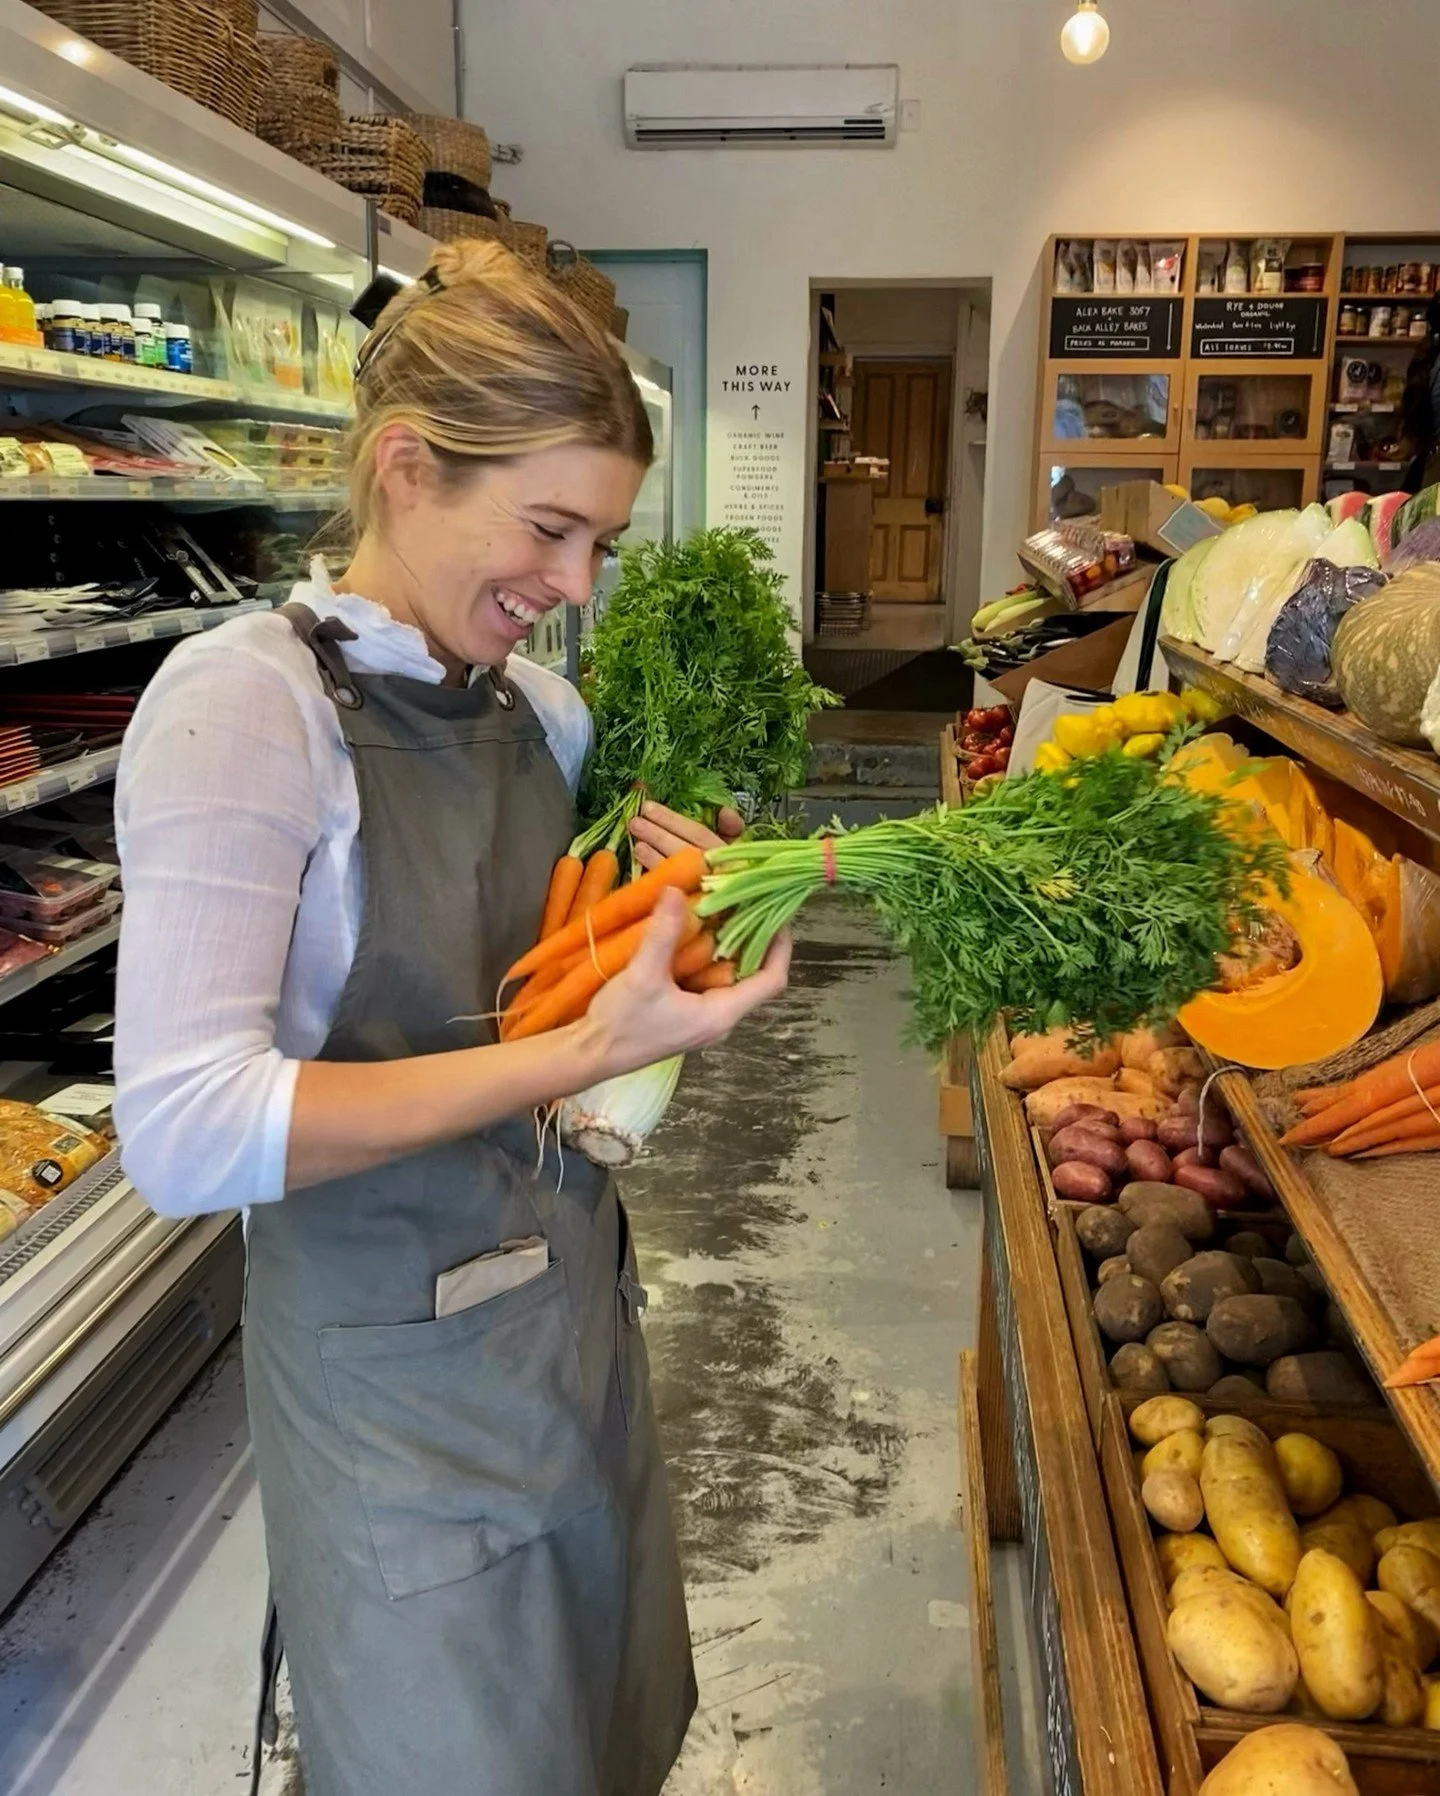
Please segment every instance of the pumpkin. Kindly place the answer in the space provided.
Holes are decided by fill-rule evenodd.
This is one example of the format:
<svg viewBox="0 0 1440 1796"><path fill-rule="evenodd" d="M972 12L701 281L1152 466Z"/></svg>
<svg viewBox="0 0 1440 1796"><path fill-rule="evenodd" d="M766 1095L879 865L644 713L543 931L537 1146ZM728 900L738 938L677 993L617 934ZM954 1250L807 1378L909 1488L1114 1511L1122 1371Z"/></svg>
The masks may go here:
<svg viewBox="0 0 1440 1796"><path fill-rule="evenodd" d="M1346 706L1363 724L1388 742L1426 746L1421 720L1427 695L1440 667L1440 564L1425 561L1404 570L1384 589L1345 615L1335 632L1332 656L1335 683Z"/></svg>
<svg viewBox="0 0 1440 1796"><path fill-rule="evenodd" d="M1195 789L1216 795L1247 809L1252 821L1273 827L1292 851L1315 849L1328 858L1333 845L1330 816L1305 771L1289 757L1252 758L1225 733L1209 734L1183 747L1173 758L1172 767Z"/></svg>
<svg viewBox="0 0 1440 1796"><path fill-rule="evenodd" d="M1315 869L1319 858L1312 855L1293 859L1289 895L1272 892L1266 903L1299 943L1299 962L1236 990L1201 993L1180 1011L1178 1020L1194 1041L1222 1060L1268 1070L1320 1061L1353 1045L1373 1025L1385 993L1380 957L1366 920L1348 898Z"/></svg>
<svg viewBox="0 0 1440 1796"><path fill-rule="evenodd" d="M1417 1003L1440 993L1440 875L1400 854L1383 855L1365 832L1343 819L1334 819L1333 869L1340 888L1364 917L1379 950L1387 999L1402 1003Z"/></svg>

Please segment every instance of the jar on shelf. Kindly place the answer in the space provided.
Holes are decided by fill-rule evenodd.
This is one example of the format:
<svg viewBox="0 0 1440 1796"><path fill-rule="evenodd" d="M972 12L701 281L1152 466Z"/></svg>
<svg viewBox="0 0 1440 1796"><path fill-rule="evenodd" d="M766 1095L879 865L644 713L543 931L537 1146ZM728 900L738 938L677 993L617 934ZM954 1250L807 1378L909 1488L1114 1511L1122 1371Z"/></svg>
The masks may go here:
<svg viewBox="0 0 1440 1796"><path fill-rule="evenodd" d="M1413 314L1413 308L1406 305L1400 305L1395 308L1392 320L1391 334L1396 337L1405 337L1409 335Z"/></svg>
<svg viewBox="0 0 1440 1796"><path fill-rule="evenodd" d="M1421 262L1419 266L1419 285L1417 291L1422 294L1429 295L1435 290L1435 266L1428 262Z"/></svg>
<svg viewBox="0 0 1440 1796"><path fill-rule="evenodd" d="M1371 338L1384 338L1391 334L1393 308L1387 305L1377 305L1370 310L1368 334Z"/></svg>
<svg viewBox="0 0 1440 1796"><path fill-rule="evenodd" d="M1394 294L1399 290L1400 268L1398 264L1385 267L1383 277L1382 291L1387 294Z"/></svg>
<svg viewBox="0 0 1440 1796"><path fill-rule="evenodd" d="M47 336L47 347L61 353L88 353L88 332L84 331L81 304L73 300L58 300L53 303L50 326Z"/></svg>
<svg viewBox="0 0 1440 1796"><path fill-rule="evenodd" d="M1345 303L1340 310L1338 324L1339 335L1352 336L1361 334L1362 316L1360 308L1352 303Z"/></svg>
<svg viewBox="0 0 1440 1796"><path fill-rule="evenodd" d="M1420 292L1420 265L1417 261L1401 265L1399 291L1409 296Z"/></svg>
<svg viewBox="0 0 1440 1796"><path fill-rule="evenodd" d="M166 366L173 372L189 374L193 372L193 356L190 327L182 324L165 324L164 329L166 352Z"/></svg>

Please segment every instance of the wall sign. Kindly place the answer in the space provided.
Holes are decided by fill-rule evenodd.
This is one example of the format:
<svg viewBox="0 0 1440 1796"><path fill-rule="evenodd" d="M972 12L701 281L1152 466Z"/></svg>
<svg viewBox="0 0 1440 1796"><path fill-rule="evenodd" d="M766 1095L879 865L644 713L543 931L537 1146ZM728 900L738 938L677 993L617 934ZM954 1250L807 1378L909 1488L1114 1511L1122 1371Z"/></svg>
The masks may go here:
<svg viewBox="0 0 1440 1796"><path fill-rule="evenodd" d="M1178 298L1160 297L1113 298L1092 296L1081 298L1057 298L1051 301L1050 355L1054 360L1082 357L1131 357L1153 359L1173 359L1181 354L1182 302Z"/></svg>
<svg viewBox="0 0 1440 1796"><path fill-rule="evenodd" d="M726 486L721 522L728 528L754 528L778 553L787 521L785 474L787 432L782 426L791 403L792 382L774 359L738 361L729 367L720 385L733 422L725 432Z"/></svg>
<svg viewBox="0 0 1440 1796"><path fill-rule="evenodd" d="M1327 299L1307 297L1197 297L1194 303L1191 355L1197 358L1246 357L1273 359L1318 359L1324 355L1327 320Z"/></svg>

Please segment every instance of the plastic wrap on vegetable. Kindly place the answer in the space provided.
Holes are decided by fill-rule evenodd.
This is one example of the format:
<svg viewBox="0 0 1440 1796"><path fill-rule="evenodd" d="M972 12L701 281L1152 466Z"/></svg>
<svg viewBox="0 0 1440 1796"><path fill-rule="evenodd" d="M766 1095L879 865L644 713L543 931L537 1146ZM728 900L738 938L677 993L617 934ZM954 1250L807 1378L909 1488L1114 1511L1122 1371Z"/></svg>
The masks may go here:
<svg viewBox="0 0 1440 1796"><path fill-rule="evenodd" d="M1356 604L1386 585L1386 575L1368 566L1340 567L1318 558L1307 565L1300 585L1281 609L1271 629L1266 649L1265 666L1268 676L1285 691L1329 707L1340 707L1341 699L1331 677L1331 643L1340 619Z"/></svg>
<svg viewBox="0 0 1440 1796"><path fill-rule="evenodd" d="M1440 515L1423 520L1406 534L1390 558L1388 572L1395 574L1422 561L1440 561Z"/></svg>

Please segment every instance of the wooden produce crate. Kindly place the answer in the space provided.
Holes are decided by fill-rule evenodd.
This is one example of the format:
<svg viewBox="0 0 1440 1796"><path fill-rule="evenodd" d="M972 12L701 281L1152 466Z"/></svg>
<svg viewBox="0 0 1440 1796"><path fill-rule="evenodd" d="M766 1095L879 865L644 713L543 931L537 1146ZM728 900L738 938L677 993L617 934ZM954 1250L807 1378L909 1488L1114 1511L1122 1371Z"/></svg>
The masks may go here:
<svg viewBox="0 0 1440 1796"><path fill-rule="evenodd" d="M981 1777L973 1787L974 1796L1008 1796L1008 1786L999 1649L994 1611L990 1553L991 1540L979 1398L978 1357L969 1349L960 1354L959 1395L959 1425L964 1472L963 1523L968 1540L972 1570L970 1631L975 1663L975 1685L979 1692L978 1715L982 1734L978 1759Z"/></svg>
<svg viewBox="0 0 1440 1796"><path fill-rule="evenodd" d="M945 1142L947 1187L954 1189L975 1189L979 1186L980 1168L974 1140L975 1130L970 1084L972 1056L968 1039L957 1036L949 1042L940 1072L939 1128ZM947 725L940 733L939 747L941 792L944 803L951 808L959 808L964 799L954 725Z"/></svg>
<svg viewBox="0 0 1440 1796"><path fill-rule="evenodd" d="M1292 1717L1246 1714L1208 1707L1170 1653L1166 1640L1169 1606L1147 1512L1141 1502L1127 1420L1143 1396L1111 1396L1104 1401L1100 1438L1102 1470L1169 1796L1195 1796L1206 1773L1246 1734ZM1274 1437L1298 1427L1332 1448L1346 1470L1346 1492L1363 1491L1382 1498L1406 1518L1435 1512L1435 1497L1407 1441L1386 1412L1358 1412L1262 1402L1244 1408L1244 1413ZM1376 1722L1340 1723L1306 1718L1307 1724L1322 1728L1343 1747L1362 1796L1440 1796L1440 1733L1417 1728L1390 1728ZM1196 1399L1206 1414L1241 1413L1241 1404L1213 1404Z"/></svg>
<svg viewBox="0 0 1440 1796"><path fill-rule="evenodd" d="M1056 1260L1092 1429L1098 1442L1106 1400L1119 1395L1132 1404L1143 1400L1143 1393L1121 1391L1111 1376L1108 1362L1115 1349L1107 1344L1096 1322L1092 1305L1093 1295L1083 1249L1076 1232L1076 1217L1086 1206L1057 1199L1050 1205ZM1290 1232L1289 1220L1276 1212L1217 1212L1217 1221L1222 1228L1252 1230L1276 1238L1276 1258L1283 1258L1283 1242ZM1298 1420L1315 1412L1311 1405L1280 1401L1257 1391L1253 1402L1238 1399L1222 1407L1260 1420L1261 1412L1287 1413ZM1389 1421L1389 1412L1377 1391L1374 1405L1339 1410L1335 1413ZM1203 1404L1205 1399L1192 1393L1178 1393Z"/></svg>

